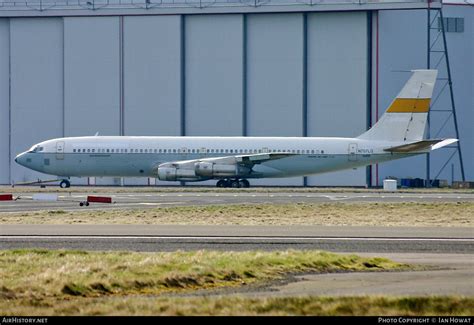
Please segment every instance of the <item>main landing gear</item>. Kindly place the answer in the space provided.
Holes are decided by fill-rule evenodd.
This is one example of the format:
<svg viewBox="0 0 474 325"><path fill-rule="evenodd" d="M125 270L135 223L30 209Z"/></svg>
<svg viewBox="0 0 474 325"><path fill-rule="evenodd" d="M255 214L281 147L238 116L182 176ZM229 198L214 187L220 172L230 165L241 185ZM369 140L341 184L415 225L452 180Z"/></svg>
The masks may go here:
<svg viewBox="0 0 474 325"><path fill-rule="evenodd" d="M63 188L69 188L71 185L69 180L63 179L65 180L62 180L59 184L60 187Z"/></svg>
<svg viewBox="0 0 474 325"><path fill-rule="evenodd" d="M249 188L250 186L250 184L248 180L244 179L222 179L217 182L216 186L220 188L230 188L228 187L235 188Z"/></svg>

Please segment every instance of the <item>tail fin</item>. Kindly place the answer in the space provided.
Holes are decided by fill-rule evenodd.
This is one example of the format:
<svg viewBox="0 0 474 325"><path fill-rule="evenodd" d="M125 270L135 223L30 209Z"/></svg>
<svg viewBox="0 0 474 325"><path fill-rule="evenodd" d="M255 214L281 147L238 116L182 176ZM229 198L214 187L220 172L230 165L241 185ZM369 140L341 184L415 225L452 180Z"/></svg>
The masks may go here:
<svg viewBox="0 0 474 325"><path fill-rule="evenodd" d="M381 118L371 129L359 136L360 139L375 140L381 140L399 142L410 142L422 140L424 133L431 99L437 75L437 70L412 70L413 74L401 91Z"/></svg>

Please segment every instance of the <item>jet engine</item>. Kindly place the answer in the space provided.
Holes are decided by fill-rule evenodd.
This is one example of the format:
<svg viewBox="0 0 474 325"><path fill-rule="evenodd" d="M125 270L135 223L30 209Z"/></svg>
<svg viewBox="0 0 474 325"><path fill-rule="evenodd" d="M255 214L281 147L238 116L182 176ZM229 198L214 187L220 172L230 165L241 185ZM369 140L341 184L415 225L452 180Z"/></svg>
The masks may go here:
<svg viewBox="0 0 474 325"><path fill-rule="evenodd" d="M195 165L195 174L199 176L210 178L231 177L237 177L247 175L249 174L251 169L247 167L236 164L222 164L210 162L197 162Z"/></svg>
<svg viewBox="0 0 474 325"><path fill-rule="evenodd" d="M204 179L196 175L194 169L188 168L184 168L172 166L159 166L157 170L157 174L159 179L163 181L199 181Z"/></svg>
<svg viewBox="0 0 474 325"><path fill-rule="evenodd" d="M159 179L163 181L200 181L215 178L221 178L242 177L251 173L251 168L234 163L225 164L206 161L186 161L188 162L176 163L165 163L158 166L156 172Z"/></svg>

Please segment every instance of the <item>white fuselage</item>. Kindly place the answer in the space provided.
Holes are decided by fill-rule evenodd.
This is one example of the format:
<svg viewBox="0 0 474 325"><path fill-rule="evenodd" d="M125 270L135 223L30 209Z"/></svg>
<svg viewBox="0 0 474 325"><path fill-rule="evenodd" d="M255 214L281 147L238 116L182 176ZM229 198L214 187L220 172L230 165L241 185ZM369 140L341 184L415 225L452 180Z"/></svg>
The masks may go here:
<svg viewBox="0 0 474 325"><path fill-rule="evenodd" d="M91 137L76 137L52 139L35 145L28 151L17 156L16 161L24 166L43 173L65 177L107 176L122 177L158 177L157 170L160 165L173 162L199 161L203 159L222 157L262 155L266 153L273 154L285 154L282 158L257 161L246 174L232 176L238 178L259 178L301 176L352 168L410 156L418 153L389 153L383 149L401 144L400 142L365 140L357 138L268 137L141 137L119 136L93 136ZM197 177L183 180L198 181L214 178L218 179L223 177Z"/></svg>
<svg viewBox="0 0 474 325"><path fill-rule="evenodd" d="M165 181L201 181L211 179L219 179L216 185L220 187L249 187L248 178L264 178L302 176L359 167L375 163L392 160L424 153L447 145L458 139L437 140L423 138L429 109L430 101L437 76L437 70L414 70L412 75L385 113L373 127L356 138L312 137L149 137L111 136L76 137L52 139L38 144L15 158L16 162L33 170L63 177L79 176L156 177ZM60 185L70 186L64 179Z"/></svg>

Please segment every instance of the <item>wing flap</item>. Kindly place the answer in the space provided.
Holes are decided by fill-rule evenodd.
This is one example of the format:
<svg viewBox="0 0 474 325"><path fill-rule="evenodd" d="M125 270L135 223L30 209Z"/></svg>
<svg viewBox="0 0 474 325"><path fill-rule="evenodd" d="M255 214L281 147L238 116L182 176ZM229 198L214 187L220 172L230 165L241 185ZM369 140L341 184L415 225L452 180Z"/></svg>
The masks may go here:
<svg viewBox="0 0 474 325"><path fill-rule="evenodd" d="M267 161L285 158L294 155L290 153L259 153L257 154L239 155L231 156L210 158L198 159L200 161L204 161L218 163L237 163L245 165L252 165L261 163Z"/></svg>
<svg viewBox="0 0 474 325"><path fill-rule="evenodd" d="M286 153L260 153L262 154L245 155L241 155L235 156L236 161L240 163L249 164L253 164L260 163L266 161L279 159L288 157L294 154Z"/></svg>

